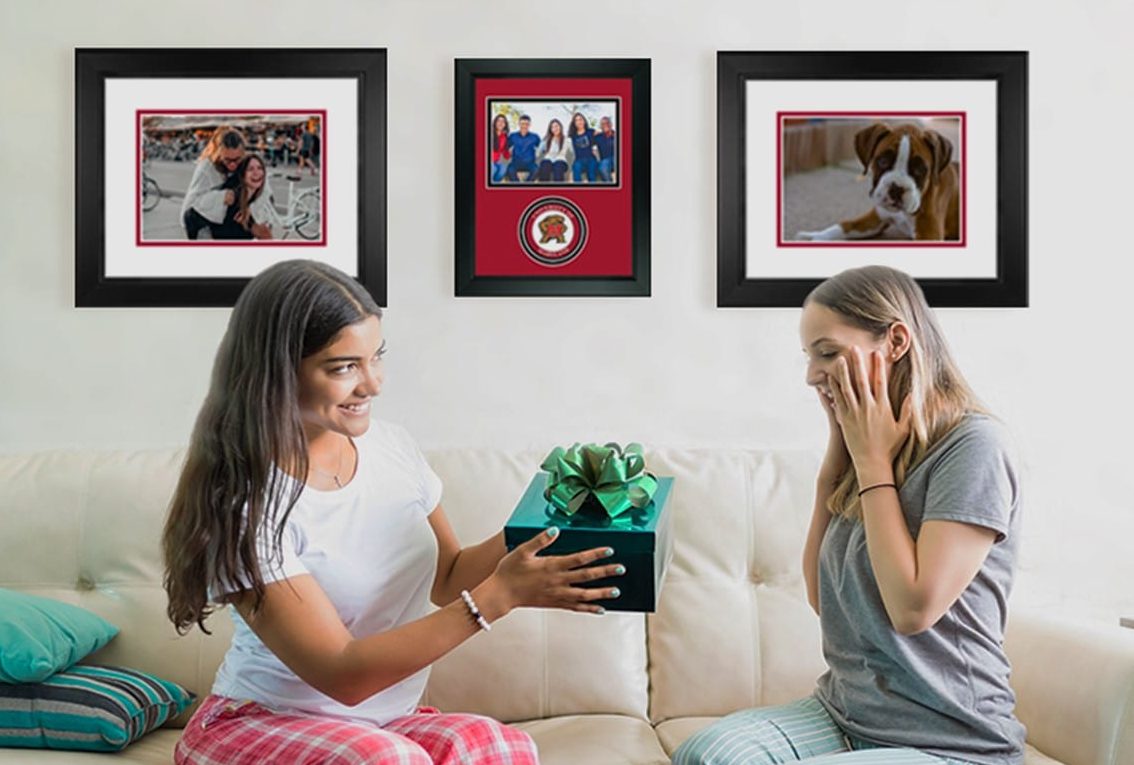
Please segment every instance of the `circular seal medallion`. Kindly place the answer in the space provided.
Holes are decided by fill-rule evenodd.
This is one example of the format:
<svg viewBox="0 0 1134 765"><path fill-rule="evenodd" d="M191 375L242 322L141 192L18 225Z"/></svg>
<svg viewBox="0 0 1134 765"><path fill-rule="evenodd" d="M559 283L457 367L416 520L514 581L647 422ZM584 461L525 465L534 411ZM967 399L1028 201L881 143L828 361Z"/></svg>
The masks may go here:
<svg viewBox="0 0 1134 765"><path fill-rule="evenodd" d="M564 265L575 259L584 248L588 233L586 220L579 208L567 199L556 197L544 197L534 201L526 208L520 218L518 229L519 241L526 254L533 260L545 266L556 267Z"/></svg>

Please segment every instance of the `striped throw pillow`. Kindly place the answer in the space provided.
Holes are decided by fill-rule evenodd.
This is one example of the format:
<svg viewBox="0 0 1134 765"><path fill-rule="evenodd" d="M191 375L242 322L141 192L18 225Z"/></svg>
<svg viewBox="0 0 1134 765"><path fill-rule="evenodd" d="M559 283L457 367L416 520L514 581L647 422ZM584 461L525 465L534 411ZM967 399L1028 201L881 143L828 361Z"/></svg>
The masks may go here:
<svg viewBox="0 0 1134 765"><path fill-rule="evenodd" d="M97 751L118 751L182 712L194 701L195 695L176 684L132 669L103 666L76 665L39 683L0 684L0 747L40 748Z"/></svg>

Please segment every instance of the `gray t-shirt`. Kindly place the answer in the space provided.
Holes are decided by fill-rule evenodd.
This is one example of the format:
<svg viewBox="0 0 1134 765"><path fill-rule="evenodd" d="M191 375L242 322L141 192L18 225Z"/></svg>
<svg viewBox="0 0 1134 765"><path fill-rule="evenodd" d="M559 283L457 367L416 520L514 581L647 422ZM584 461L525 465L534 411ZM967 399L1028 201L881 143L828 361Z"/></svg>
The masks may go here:
<svg viewBox="0 0 1134 765"><path fill-rule="evenodd" d="M926 632L903 637L891 626L870 564L862 522L833 516L821 544L819 564L820 610L824 654L830 670L819 679L816 696L839 725L853 737L882 745L913 747L936 754L989 765L1021 765L1026 730L1014 716L1015 696L1009 684L1010 666L1002 644L1019 534L1020 494L1012 451L1001 425L987 416L971 414L933 447L925 459L909 473L900 492L900 505L914 540L926 520L956 521L993 529L997 538L975 578L941 619Z"/></svg>

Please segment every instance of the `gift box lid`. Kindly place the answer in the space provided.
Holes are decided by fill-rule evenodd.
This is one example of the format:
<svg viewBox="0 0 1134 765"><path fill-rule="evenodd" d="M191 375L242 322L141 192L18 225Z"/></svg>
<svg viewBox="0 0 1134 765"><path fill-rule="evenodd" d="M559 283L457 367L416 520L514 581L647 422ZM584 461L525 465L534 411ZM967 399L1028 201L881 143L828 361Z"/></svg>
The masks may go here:
<svg viewBox="0 0 1134 765"><path fill-rule="evenodd" d="M618 553L653 552L656 548L659 532L664 532L669 520L665 513L673 482L673 477L657 477L658 487L650 504L640 510L632 510L616 519L610 519L601 511L585 507L569 517L553 507L544 495L550 473L540 471L534 476L505 526L505 540L509 550L553 524L561 529L561 538L554 543L554 551L564 553L605 545L617 545ZM611 534L618 534L617 541L611 541Z"/></svg>

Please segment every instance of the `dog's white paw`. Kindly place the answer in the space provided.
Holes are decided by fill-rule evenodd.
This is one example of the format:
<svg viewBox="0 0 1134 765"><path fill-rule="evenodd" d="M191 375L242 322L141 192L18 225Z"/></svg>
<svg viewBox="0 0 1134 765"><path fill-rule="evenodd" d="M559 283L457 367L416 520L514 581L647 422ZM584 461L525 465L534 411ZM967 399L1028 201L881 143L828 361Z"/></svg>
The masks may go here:
<svg viewBox="0 0 1134 765"><path fill-rule="evenodd" d="M840 224L834 224L825 229L816 231L801 231L797 233L797 240L814 241L828 241L845 239L845 233Z"/></svg>

